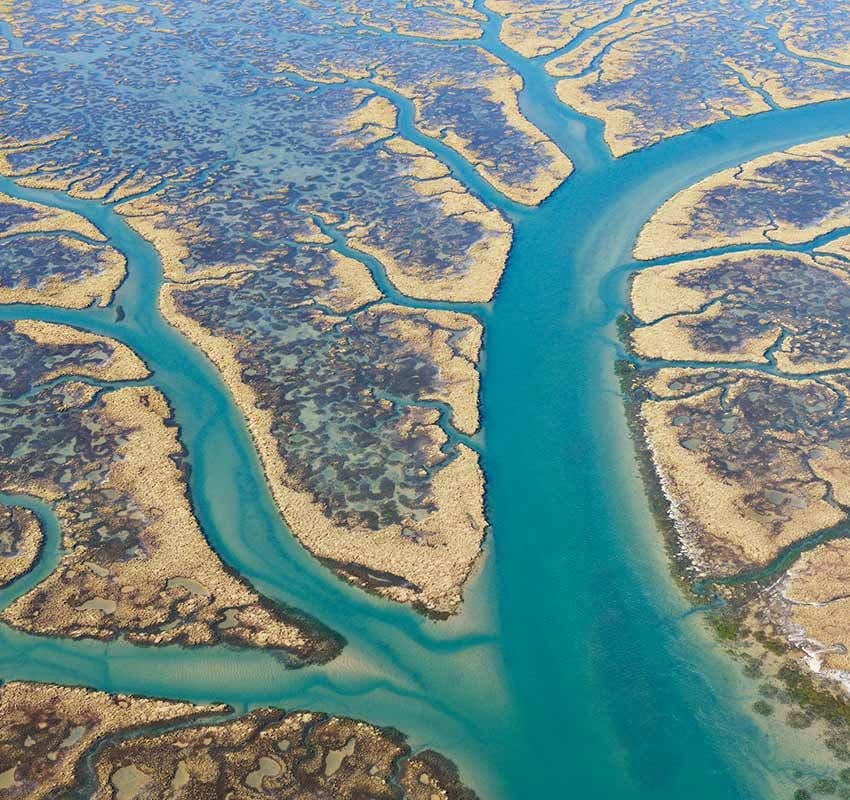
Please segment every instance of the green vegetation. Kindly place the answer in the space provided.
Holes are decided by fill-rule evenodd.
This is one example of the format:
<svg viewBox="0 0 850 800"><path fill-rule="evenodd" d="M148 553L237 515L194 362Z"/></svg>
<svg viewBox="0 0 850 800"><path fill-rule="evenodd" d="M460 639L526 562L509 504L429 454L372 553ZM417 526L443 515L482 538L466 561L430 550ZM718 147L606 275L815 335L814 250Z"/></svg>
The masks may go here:
<svg viewBox="0 0 850 800"><path fill-rule="evenodd" d="M726 613L722 614L715 614L709 617L710 623L717 637L723 641L735 641L741 638L746 631L743 627L741 619Z"/></svg>
<svg viewBox="0 0 850 800"><path fill-rule="evenodd" d="M790 649L787 643L778 638L770 636L763 631L756 631L754 635L757 641L770 652L778 656L782 656L788 653Z"/></svg>
<svg viewBox="0 0 850 800"><path fill-rule="evenodd" d="M754 702L752 707L755 712L763 716L772 716L774 712L774 707L764 700L761 699Z"/></svg>
<svg viewBox="0 0 850 800"><path fill-rule="evenodd" d="M778 697L780 693L780 689L776 685L769 683L763 683L759 688L760 694L764 697L773 699Z"/></svg>
<svg viewBox="0 0 850 800"><path fill-rule="evenodd" d="M804 709L830 722L837 722L850 723L850 708L845 701L823 687L818 685L813 677L805 672L796 664L790 662L783 665L778 672L778 676L784 683L790 699Z"/></svg>
<svg viewBox="0 0 850 800"><path fill-rule="evenodd" d="M786 724L790 727L796 729L804 729L810 727L812 723L812 718L804 712L795 709L788 712L786 719Z"/></svg>
<svg viewBox="0 0 850 800"><path fill-rule="evenodd" d="M814 783L812 790L815 794L828 795L836 794L835 793L838 787L838 784L836 780L829 778L820 778Z"/></svg>

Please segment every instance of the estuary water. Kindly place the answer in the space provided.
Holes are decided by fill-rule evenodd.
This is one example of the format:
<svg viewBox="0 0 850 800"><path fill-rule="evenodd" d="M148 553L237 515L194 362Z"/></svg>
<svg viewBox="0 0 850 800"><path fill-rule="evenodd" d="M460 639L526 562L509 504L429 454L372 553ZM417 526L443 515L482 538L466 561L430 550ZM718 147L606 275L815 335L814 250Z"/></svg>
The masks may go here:
<svg viewBox="0 0 850 800"><path fill-rule="evenodd" d="M76 211L94 222L128 258L129 274L109 308L74 311L35 306L0 307L2 319L33 318L70 324L124 341L146 361L171 405L189 456L191 497L203 529L220 556L263 593L315 617L348 640L343 656L326 666L291 669L267 653L223 648L159 648L35 637L0 626L0 679L40 680L199 701L225 701L239 711L271 704L353 716L406 731L414 748L434 747L454 759L482 798L650 798L654 800L791 797L794 769L814 769L746 713L749 699L738 669L714 644L673 583L640 484L613 370L618 351L613 322L624 307L631 246L643 222L671 194L712 172L762 153L850 130L850 102L839 102L727 121L614 161L606 149L599 124L559 106L542 65L521 59L500 46L493 26L482 43L524 75L522 109L576 161L576 173L538 209L522 209L504 200L456 157L441 151L451 167L486 203L502 209L515 225L515 244L495 302L479 310L487 329L482 402L485 433L477 437L488 479L487 507L492 530L461 616L440 624L351 588L319 565L295 542L274 506L243 419L211 363L160 317L157 302L162 270L156 250L132 231L114 207L0 181L0 192ZM44 559L58 558L59 540L53 525ZM0 595L4 605L30 585L22 582ZM413 136L410 116L401 115L401 133ZM46 519L50 510L30 503Z"/></svg>

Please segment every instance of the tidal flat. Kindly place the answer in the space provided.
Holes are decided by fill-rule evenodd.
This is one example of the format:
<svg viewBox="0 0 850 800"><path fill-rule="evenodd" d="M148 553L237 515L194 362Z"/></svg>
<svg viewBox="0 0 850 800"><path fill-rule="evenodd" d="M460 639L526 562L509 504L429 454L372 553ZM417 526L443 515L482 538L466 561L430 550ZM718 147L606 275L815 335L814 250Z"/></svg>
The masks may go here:
<svg viewBox="0 0 850 800"><path fill-rule="evenodd" d="M649 0L627 4L628 11L613 18L610 23L591 28L588 35L547 62L546 69L559 79L557 89L560 99L579 111L603 120L605 140L616 157L662 140L734 116L744 116L847 97L846 62L838 58L806 52L804 41L811 45L828 29L838 42L847 42L847 21L839 5L829 3L813 15L811 5L776 2L735 3L722 0ZM795 47L787 42L796 38L800 44Z"/></svg>
<svg viewBox="0 0 850 800"><path fill-rule="evenodd" d="M400 733L353 720L312 713L262 709L234 719L231 708L221 705L198 705L107 693L56 685L10 681L0 688L0 706L5 726L0 745L0 789L4 797L37 800L44 797L77 797L75 786L90 786L89 796L105 800L116 798L219 798L231 796L308 798L327 795L352 800L365 795L392 800L403 795L420 800L438 797L448 800L475 800L476 795L460 783L455 766L433 751L412 752Z"/></svg>
<svg viewBox="0 0 850 800"><path fill-rule="evenodd" d="M3 506L0 518L0 589L28 572L38 560L44 541L40 523L36 515L28 509L11 506Z"/></svg>
<svg viewBox="0 0 850 800"><path fill-rule="evenodd" d="M0 741L0 789L5 797L40 799L73 787L79 762L85 751L98 741L120 731L130 731L151 723L160 724L223 712L225 707L204 706L109 694L77 688L21 682L9 682L0 687L0 706L4 721L3 737Z"/></svg>
<svg viewBox="0 0 850 800"><path fill-rule="evenodd" d="M841 760L842 721L841 678L845 443L844 304L847 237L842 183L846 127L841 20L805 27L797 10L774 1L740 11L719 2L594 4L449 0L392 7L382 2L116 4L13 1L2 9L2 205L9 220L0 229L1 412L8 424L0 487L8 519L0 534L11 577L1 592L0 681L106 703L151 702L160 718L100 732L57 723L63 742L87 735L62 790L70 797L216 796L216 792L424 798L795 796L845 789L839 765L781 746L778 717ZM680 579L723 608L708 619L750 673L769 672L758 700L742 699L740 677L659 565L662 549L636 476L612 367L623 354L636 366L629 406L652 432L659 471L691 533ZM636 268L628 355L613 342L612 323L627 305L626 275ZM663 94L647 65L657 48L685 52ZM1 780L27 795L33 781L14 747ZM687 203L644 236L690 186L709 189L693 220ZM156 706L210 710L219 717L200 726Z"/></svg>
<svg viewBox="0 0 850 800"><path fill-rule="evenodd" d="M845 138L832 138L763 157L709 177L669 199L644 226L634 254L651 262L630 279L632 319L620 331L636 363L628 377L637 437L642 438L673 524L673 544L684 579L698 595L714 591L727 605L712 616L717 632L751 667L786 685L784 700L801 706L799 721L822 717L831 723L823 738L839 759L847 665L846 581L847 457L844 427L847 387L844 323L847 287L843 261L830 255L834 239L842 240L848 220L839 175L844 168ZM770 670L764 669L765 651L783 656ZM762 698L755 711L770 716L774 708ZM792 688L807 684L813 698L798 697Z"/></svg>
<svg viewBox="0 0 850 800"><path fill-rule="evenodd" d="M2 324L6 368L0 460L4 490L51 503L63 527L62 555L54 573L2 611L4 622L36 634L109 639L121 635L131 641L158 644L177 641L192 645L220 641L279 648L303 658L328 658L337 645L312 636L265 603L226 571L202 537L185 494L182 454L164 397L152 387L138 384L150 375L143 363L122 344L68 327L25 321Z"/></svg>

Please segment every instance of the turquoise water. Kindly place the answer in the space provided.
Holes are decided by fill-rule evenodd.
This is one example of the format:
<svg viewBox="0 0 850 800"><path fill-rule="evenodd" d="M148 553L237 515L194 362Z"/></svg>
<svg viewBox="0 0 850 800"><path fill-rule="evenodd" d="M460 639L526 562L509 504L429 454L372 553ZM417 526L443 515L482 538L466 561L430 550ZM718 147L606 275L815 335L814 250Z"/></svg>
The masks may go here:
<svg viewBox="0 0 850 800"><path fill-rule="evenodd" d="M843 102L725 122L614 162L602 142L600 126L559 106L543 69L504 50L490 29L484 44L525 76L522 109L575 159L577 173L537 210L509 205L458 158L441 151L457 175L489 204L502 208L515 224L517 239L495 302L477 310L487 325L482 402L485 430L480 440L488 482L487 506L493 530L461 616L439 624L341 583L309 557L291 537L273 505L243 420L210 363L159 317L156 300L161 279L158 255L108 206L0 182L0 191L77 211L93 221L129 259L129 274L110 308L79 311L20 306L0 308L0 319L27 317L63 322L115 337L133 347L153 370L153 382L168 396L191 459L191 497L204 530L219 554L262 592L305 611L347 638L344 656L325 667L291 670L267 653L213 648L190 650L39 638L0 627L0 677L37 679L196 700L224 700L240 710L270 704L348 714L407 731L414 747L432 746L453 757L482 797L511 800L534 797L639 798L790 797L795 759L745 713L737 669L718 652L673 586L639 483L612 369L617 352L612 323L624 306L626 270L632 242L645 219L671 194L707 174L759 154L850 129L850 103ZM410 130L411 114L401 114L402 132L427 145ZM0 599L7 603L25 586L17 585Z"/></svg>

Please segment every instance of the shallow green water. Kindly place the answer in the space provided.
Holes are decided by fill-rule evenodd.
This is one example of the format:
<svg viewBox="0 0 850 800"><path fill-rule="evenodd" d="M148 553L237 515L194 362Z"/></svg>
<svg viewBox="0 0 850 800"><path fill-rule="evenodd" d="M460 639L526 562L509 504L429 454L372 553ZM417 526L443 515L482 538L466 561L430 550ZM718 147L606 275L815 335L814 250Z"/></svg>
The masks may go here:
<svg viewBox="0 0 850 800"><path fill-rule="evenodd" d="M834 103L719 124L614 162L600 140L600 126L558 107L543 69L510 54L489 32L484 44L516 67L527 80L521 103L527 115L561 144L577 164L577 173L538 210L509 208L464 164L444 153L457 174L491 205L503 207L516 226L515 248L494 304L480 311L487 325L482 442L492 534L461 617L441 625L352 589L315 563L291 538L273 505L243 421L209 362L161 320L156 307L161 268L154 249L130 230L113 208L0 182L0 191L75 210L94 221L129 258L130 274L115 298L125 314L119 322L114 308L77 311L15 306L0 309L0 318L33 317L78 325L125 341L146 360L171 404L190 458L192 499L206 534L222 557L264 593L309 613L348 639L343 657L325 667L290 670L268 654L219 648L188 650L45 639L0 628L0 678L38 679L197 700L225 700L240 710L267 704L341 712L407 731L414 746L433 746L459 761L465 778L485 797L515 800L534 797L718 798L790 796L792 759L743 712L736 668L718 653L673 586L639 485L612 369L617 350L611 322L622 308L631 244L643 222L665 198L702 176L755 155L850 129L850 103Z"/></svg>

